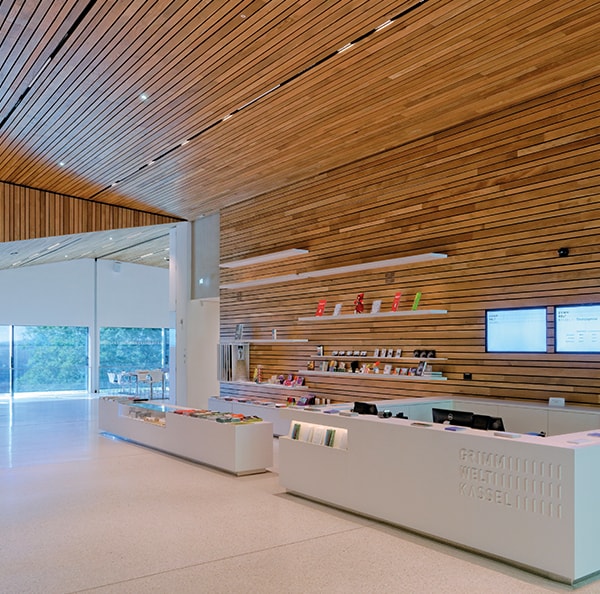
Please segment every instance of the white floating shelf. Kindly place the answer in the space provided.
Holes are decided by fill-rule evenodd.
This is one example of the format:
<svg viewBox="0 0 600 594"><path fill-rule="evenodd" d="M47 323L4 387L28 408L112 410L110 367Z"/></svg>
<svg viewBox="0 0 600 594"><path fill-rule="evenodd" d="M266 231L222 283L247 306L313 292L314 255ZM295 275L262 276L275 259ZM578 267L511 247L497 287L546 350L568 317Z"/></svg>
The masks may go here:
<svg viewBox="0 0 600 594"><path fill-rule="evenodd" d="M308 249L292 248L289 249L257 256L221 263L219 266L222 268L239 268L274 261L286 259L308 253Z"/></svg>
<svg viewBox="0 0 600 594"><path fill-rule="evenodd" d="M335 316L331 315L325 316L311 316L298 318L298 320L303 322L308 321L335 321L344 320L363 321L368 319L377 318L407 317L429 315L442 315L447 314L447 310L418 310L411 310L391 312L366 313L360 314L343 314Z"/></svg>
<svg viewBox="0 0 600 594"><path fill-rule="evenodd" d="M308 342L308 339L257 339L248 341L252 344L276 344L297 343L304 343Z"/></svg>
<svg viewBox="0 0 600 594"><path fill-rule="evenodd" d="M447 361L447 358L408 357L402 357L398 358L392 357L357 356L352 356L343 355L345 356L327 355L314 355L309 358L316 360L327 361L331 360L342 361L363 361L368 362L372 361L391 362L389 363L398 362L414 362L416 363L421 361L436 362Z"/></svg>
<svg viewBox="0 0 600 594"><path fill-rule="evenodd" d="M448 379L443 376L413 376L392 374L376 373L360 373L342 372L316 371L307 370L297 372L307 376L336 377L354 379L358 378L363 379L377 379L407 381L442 381Z"/></svg>
<svg viewBox="0 0 600 594"><path fill-rule="evenodd" d="M427 253L410 256L406 256L371 262L362 263L311 271L257 279L231 283L225 283L220 286L221 289L241 289L271 284L275 284L291 282L298 280L346 274L391 267L409 265L429 261L447 258L447 254L437 253ZM222 268L226 264L221 264Z"/></svg>
<svg viewBox="0 0 600 594"><path fill-rule="evenodd" d="M296 391L309 390L308 386L304 385L293 385L289 386L281 384L272 383L264 382L259 383L250 381L221 381L220 384L234 385L238 385L253 386L262 388L291 390Z"/></svg>
<svg viewBox="0 0 600 594"><path fill-rule="evenodd" d="M235 340L228 343L229 344L286 344L303 343L307 343L309 339L287 339L283 338L281 339L257 339L239 340Z"/></svg>

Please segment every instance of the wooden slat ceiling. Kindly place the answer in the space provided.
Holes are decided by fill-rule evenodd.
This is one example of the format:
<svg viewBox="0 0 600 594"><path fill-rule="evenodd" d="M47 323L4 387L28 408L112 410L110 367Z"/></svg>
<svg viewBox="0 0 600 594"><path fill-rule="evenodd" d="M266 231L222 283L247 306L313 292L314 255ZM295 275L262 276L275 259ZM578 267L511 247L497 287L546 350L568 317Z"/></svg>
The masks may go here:
<svg viewBox="0 0 600 594"><path fill-rule="evenodd" d="M536 96L597 76L600 71L600 4L595 0L407 0L403 1L243 0L198 1L180 0L2 0L0 6L0 180L68 195L192 220L226 206L296 182Z"/></svg>

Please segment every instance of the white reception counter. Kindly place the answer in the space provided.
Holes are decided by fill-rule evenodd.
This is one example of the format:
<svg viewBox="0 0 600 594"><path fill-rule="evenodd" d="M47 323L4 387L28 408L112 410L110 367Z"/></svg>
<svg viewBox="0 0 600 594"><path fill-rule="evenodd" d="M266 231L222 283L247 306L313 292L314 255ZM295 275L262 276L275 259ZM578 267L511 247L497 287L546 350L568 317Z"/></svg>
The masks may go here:
<svg viewBox="0 0 600 594"><path fill-rule="evenodd" d="M281 414L290 420L290 436L280 438L280 481L287 491L391 523L509 561L560 581L574 583L600 571L600 549L596 541L600 531L600 421L596 429L545 437L523 434L486 431L428 423L432 406L466 408L469 403L430 399L409 401L389 401L378 408L405 412L410 419L384 418L368 415L350 416L298 409L282 409ZM336 430L330 446L320 445L328 428ZM495 407L492 412L502 416L503 403L484 404ZM594 425L599 417L593 413L586 423ZM555 412L543 407L545 420Z"/></svg>

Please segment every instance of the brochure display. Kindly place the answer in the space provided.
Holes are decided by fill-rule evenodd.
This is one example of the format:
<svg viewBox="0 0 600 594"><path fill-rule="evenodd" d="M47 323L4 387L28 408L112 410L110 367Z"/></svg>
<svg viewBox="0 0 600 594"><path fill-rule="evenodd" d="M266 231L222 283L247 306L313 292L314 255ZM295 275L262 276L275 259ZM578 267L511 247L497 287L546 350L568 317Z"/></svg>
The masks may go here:
<svg viewBox="0 0 600 594"><path fill-rule="evenodd" d="M252 474L263 472L273 464L272 423L264 421L260 418L242 415L235 416L168 405L160 405L147 402L135 402L130 398L99 398L99 430L116 436L238 475Z"/></svg>
<svg viewBox="0 0 600 594"><path fill-rule="evenodd" d="M444 425L416 419L431 419L431 407L442 404L440 399L422 399L433 402L418 402L415 417L405 401L388 401L386 408L405 412L409 418L283 410L281 414L289 418L298 435L316 435L315 427L344 432L343 447L327 447L314 444L313 439L292 439L291 435L279 439L280 483L290 492L375 518L511 562L560 581L575 583L600 571L600 557L597 553L597 536L600 532L600 510L597 503L600 486L600 428L559 435L543 436Z"/></svg>

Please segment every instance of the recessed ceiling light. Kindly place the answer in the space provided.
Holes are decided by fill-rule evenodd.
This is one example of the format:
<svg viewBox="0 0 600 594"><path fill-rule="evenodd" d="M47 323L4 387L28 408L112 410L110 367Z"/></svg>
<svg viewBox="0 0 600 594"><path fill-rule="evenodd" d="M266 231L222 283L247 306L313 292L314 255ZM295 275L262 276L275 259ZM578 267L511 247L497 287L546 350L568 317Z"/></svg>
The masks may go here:
<svg viewBox="0 0 600 594"><path fill-rule="evenodd" d="M139 97L141 101L146 101L148 99L148 95L144 93L141 93Z"/></svg>
<svg viewBox="0 0 600 594"><path fill-rule="evenodd" d="M59 166L63 167L65 164L62 160L60 163L59 161Z"/></svg>
<svg viewBox="0 0 600 594"><path fill-rule="evenodd" d="M388 26L392 24L393 21L391 20L387 20L387 21L380 25L374 30L379 31Z"/></svg>

